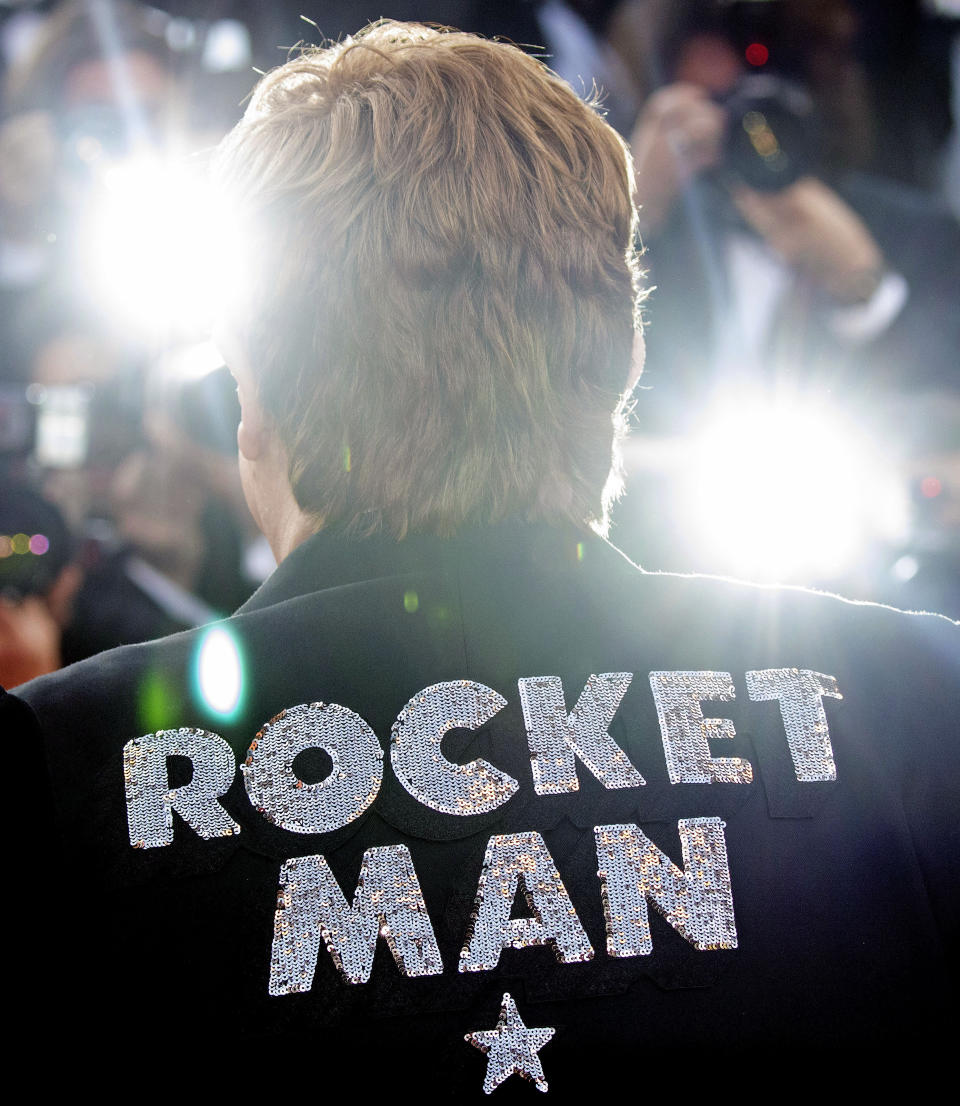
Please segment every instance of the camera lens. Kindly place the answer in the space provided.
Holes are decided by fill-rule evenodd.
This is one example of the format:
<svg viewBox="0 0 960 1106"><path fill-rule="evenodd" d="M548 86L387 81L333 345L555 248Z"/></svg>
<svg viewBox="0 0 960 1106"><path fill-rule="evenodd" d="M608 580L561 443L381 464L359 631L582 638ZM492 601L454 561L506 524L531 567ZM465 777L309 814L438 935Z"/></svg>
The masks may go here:
<svg viewBox="0 0 960 1106"><path fill-rule="evenodd" d="M818 162L818 132L812 100L803 89L779 77L765 74L743 77L724 102L728 115L723 166L746 184L760 191L773 192L787 188L801 177L815 170Z"/></svg>

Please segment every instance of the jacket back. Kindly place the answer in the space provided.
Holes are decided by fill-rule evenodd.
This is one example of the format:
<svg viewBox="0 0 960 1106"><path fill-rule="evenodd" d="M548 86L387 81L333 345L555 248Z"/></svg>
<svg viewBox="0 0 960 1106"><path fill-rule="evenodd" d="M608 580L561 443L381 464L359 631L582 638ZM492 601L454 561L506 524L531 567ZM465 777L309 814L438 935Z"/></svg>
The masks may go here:
<svg viewBox="0 0 960 1106"><path fill-rule="evenodd" d="M727 1062L788 1055L812 1077L811 1057L931 1047L951 1034L957 925L958 627L940 617L910 615L797 590L643 573L600 539L543 527L510 525L449 540L357 541L321 533L294 552L245 607L217 627L115 651L27 685L3 702L5 737L28 753L40 734L50 792L37 783L26 816L56 834L43 840L41 892L29 895L36 953L24 953L38 1020L55 1015L79 1052L134 1062L189 1051L216 1085L273 1088L291 1063L331 1089L337 1077L371 1093L405 1087L428 1099L469 1100L495 1088L506 1099L548 1082L553 1098L630 1089L642 1079L709 1089Z"/></svg>

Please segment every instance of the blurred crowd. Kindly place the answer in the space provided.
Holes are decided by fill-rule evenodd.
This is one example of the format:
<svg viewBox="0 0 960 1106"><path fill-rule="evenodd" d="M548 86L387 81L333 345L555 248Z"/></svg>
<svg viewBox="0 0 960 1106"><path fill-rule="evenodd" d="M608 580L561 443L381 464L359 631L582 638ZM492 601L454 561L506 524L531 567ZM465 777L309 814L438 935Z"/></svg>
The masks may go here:
<svg viewBox="0 0 960 1106"><path fill-rule="evenodd" d="M404 0L383 13L507 37L540 55L583 96L596 97L633 152L649 291L645 304L647 363L626 454L627 495L616 513L613 540L646 568L713 572L826 587L846 595L960 614L960 5L949 0L609 0L485 3ZM201 202L173 204L185 179L200 188L206 156L237 119L256 76L297 43L348 35L361 21L355 3L180 2L147 7L128 0L70 0L0 6L0 335L0 684L9 686L108 648L203 624L236 609L273 567L244 507L235 466L236 400L229 375L207 339L219 279L189 252L207 222Z"/></svg>

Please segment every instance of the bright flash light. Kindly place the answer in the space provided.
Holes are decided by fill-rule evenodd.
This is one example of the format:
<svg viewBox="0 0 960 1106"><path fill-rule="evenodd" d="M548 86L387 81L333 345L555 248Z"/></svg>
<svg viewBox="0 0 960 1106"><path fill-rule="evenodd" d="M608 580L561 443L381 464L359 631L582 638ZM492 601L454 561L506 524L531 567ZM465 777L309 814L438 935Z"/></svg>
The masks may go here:
<svg viewBox="0 0 960 1106"><path fill-rule="evenodd" d="M99 198L94 202L87 229L86 256L92 258L91 291L108 312L151 333L162 331L207 331L225 296L231 295L243 266L236 247L236 229L221 199L215 201L199 167L193 172L185 165L167 163L155 157L141 157L109 166L101 173Z"/></svg>
<svg viewBox="0 0 960 1106"><path fill-rule="evenodd" d="M716 415L694 442L685 498L692 522L693 536L705 551L704 567L753 579L806 582L837 576L851 568L869 538L899 536L908 523L908 505L904 488L877 449L862 432L824 405L741 403Z"/></svg>
<svg viewBox="0 0 960 1106"><path fill-rule="evenodd" d="M215 714L227 719L236 711L241 699L243 687L242 663L239 649L231 634L224 628L214 626L202 636L197 659L197 681L202 702Z"/></svg>
<svg viewBox="0 0 960 1106"><path fill-rule="evenodd" d="M223 365L223 357L215 344L210 340L173 349L165 353L158 362L159 372L163 379L181 384L200 380Z"/></svg>

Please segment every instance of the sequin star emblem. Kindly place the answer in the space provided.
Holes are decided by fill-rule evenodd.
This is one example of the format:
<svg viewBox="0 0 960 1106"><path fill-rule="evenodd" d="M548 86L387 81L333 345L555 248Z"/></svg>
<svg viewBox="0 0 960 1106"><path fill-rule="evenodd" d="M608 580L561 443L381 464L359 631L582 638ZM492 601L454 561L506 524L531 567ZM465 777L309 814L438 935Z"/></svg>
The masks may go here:
<svg viewBox="0 0 960 1106"><path fill-rule="evenodd" d="M504 993L497 1026L494 1030L473 1032L465 1035L465 1040L488 1055L488 1065L483 1087L485 1093L489 1094L515 1072L534 1083L539 1091L546 1092L548 1087L538 1053L554 1036L555 1028L528 1028L520 1017L514 1000L509 993Z"/></svg>

